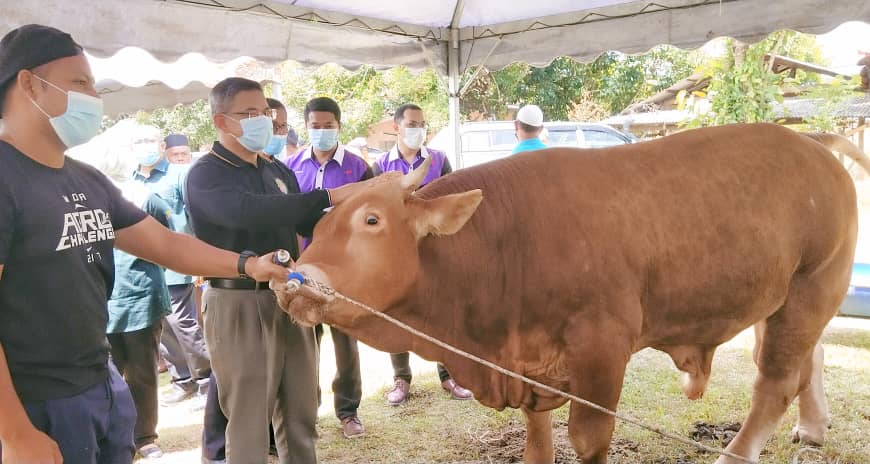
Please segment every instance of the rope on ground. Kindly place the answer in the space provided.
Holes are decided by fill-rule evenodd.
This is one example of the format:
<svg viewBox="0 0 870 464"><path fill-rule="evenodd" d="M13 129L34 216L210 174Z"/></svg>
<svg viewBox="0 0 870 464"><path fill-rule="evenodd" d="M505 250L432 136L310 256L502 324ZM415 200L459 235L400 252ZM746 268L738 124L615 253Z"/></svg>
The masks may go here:
<svg viewBox="0 0 870 464"><path fill-rule="evenodd" d="M496 364L459 349L447 343L426 334L378 310L344 295L332 288L305 275L304 285L319 293L337 298L358 307L399 327L427 341L447 350L490 368L502 374L564 398L584 405L588 407L662 436L710 453L727 456L746 463L758 464L758 462L722 449L705 445L667 431L655 426L648 425L635 418L609 409L592 402L513 372Z"/></svg>

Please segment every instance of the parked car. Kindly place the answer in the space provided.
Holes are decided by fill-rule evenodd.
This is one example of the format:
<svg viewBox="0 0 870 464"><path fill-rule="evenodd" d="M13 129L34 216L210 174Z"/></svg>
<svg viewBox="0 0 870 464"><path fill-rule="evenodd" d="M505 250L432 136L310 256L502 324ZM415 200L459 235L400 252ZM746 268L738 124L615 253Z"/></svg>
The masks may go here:
<svg viewBox="0 0 870 464"><path fill-rule="evenodd" d="M460 135L462 151L462 166L467 167L498 159L509 155L517 142L513 121L494 121L490 122L473 122L462 124L460 128ZM632 135L626 134L606 125L591 123L565 122L547 122L543 124L547 131L547 144L552 147L569 146L567 147L597 148L638 142L638 139ZM452 164L456 166L456 157L453 153L453 146L449 128L445 128L429 141L428 146L445 151Z"/></svg>
<svg viewBox="0 0 870 464"><path fill-rule="evenodd" d="M847 316L870 317L870 264L857 262L853 264L853 270L850 283L847 294L840 308L840 315Z"/></svg>

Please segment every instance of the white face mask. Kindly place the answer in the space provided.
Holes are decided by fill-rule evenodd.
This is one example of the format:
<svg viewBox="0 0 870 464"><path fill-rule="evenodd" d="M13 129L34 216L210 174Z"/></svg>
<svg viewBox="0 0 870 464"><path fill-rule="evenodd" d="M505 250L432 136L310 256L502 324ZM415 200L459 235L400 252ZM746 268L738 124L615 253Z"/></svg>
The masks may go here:
<svg viewBox="0 0 870 464"><path fill-rule="evenodd" d="M403 141L406 146L412 149L416 150L420 148L423 144L426 138L427 133L426 128L403 128Z"/></svg>

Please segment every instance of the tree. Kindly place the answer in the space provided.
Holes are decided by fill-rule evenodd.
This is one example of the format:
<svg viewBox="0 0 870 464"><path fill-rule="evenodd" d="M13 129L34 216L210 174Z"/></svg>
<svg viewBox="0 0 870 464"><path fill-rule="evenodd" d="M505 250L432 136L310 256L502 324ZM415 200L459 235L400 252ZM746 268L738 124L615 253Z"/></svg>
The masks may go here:
<svg viewBox="0 0 870 464"><path fill-rule="evenodd" d="M855 95L854 89L860 82L858 75L849 80L838 76L828 85L818 85L804 96L816 102L816 111L811 117L803 119L805 126L808 130L816 132L836 132L840 128L841 120L836 114L841 105L851 97Z"/></svg>
<svg viewBox="0 0 870 464"><path fill-rule="evenodd" d="M515 63L495 72L483 71L469 89L462 103L462 112L466 115L477 114L504 120L509 116L508 107L531 103L539 105L549 120L567 119L572 108L577 104L589 103L588 96L589 92L596 104L604 108L611 114L619 112L633 102L647 97L670 86L678 80L690 75L700 61L700 54L667 46L659 46L642 55L627 55L616 52L606 52L587 65L566 57L555 58L547 67L538 68L522 63ZM472 70L465 72L464 80L470 78Z"/></svg>
<svg viewBox="0 0 870 464"><path fill-rule="evenodd" d="M192 150L197 150L203 144L210 144L217 139L217 133L212 121L209 105L206 100L198 100L188 105L179 104L170 109L162 108L149 112L140 111L134 116L139 122L153 125L159 128L164 135L171 133L180 133L187 136Z"/></svg>
<svg viewBox="0 0 870 464"><path fill-rule="evenodd" d="M773 102L783 102L782 84L786 82L797 85L818 82L819 76L799 71L793 79L771 72L763 58L768 53L785 55L799 60L823 63L821 52L813 37L792 31L778 31L756 44L747 46L732 39L726 40L726 51L721 57L710 60L700 68L711 78L706 94L694 96L680 95L677 102L693 109L696 115L688 125L692 127L738 123L769 122L775 119ZM698 110L700 105L709 105L709 110ZM696 96L709 101L701 101Z"/></svg>
<svg viewBox="0 0 870 464"><path fill-rule="evenodd" d="M298 64L288 62L281 66L281 77L285 104L301 113L307 100L319 96L331 97L338 102L342 110L342 123L341 140L347 141L356 137L368 135L369 126L391 116L397 107L405 103L415 103L423 108L432 134L447 124L447 94L445 80L429 69L416 74L401 66L385 71L378 71L370 66L362 66L356 71L349 71L335 65L325 65L315 69L305 68ZM298 131L304 132L304 126L301 120L291 122Z"/></svg>

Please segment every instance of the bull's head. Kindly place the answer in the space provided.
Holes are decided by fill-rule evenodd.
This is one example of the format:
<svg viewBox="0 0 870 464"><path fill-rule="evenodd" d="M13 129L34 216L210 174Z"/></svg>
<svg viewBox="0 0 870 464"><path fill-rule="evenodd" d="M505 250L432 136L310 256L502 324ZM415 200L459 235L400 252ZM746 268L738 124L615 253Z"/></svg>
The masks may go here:
<svg viewBox="0 0 870 464"><path fill-rule="evenodd" d="M475 212L483 197L479 189L424 200L414 193L422 181L429 167L428 159L417 169L404 176L394 172L386 173L368 182L368 188L339 204L318 223L314 231L314 239L297 263L298 271L337 290L343 294L379 309L389 308L406 298L413 292L421 272L418 248L420 240L429 235L441 236L453 234L460 230ZM325 322L348 330L370 315L357 307L302 287L296 291L277 291L280 306L300 324L310 325ZM272 288L284 287L273 281Z"/></svg>

